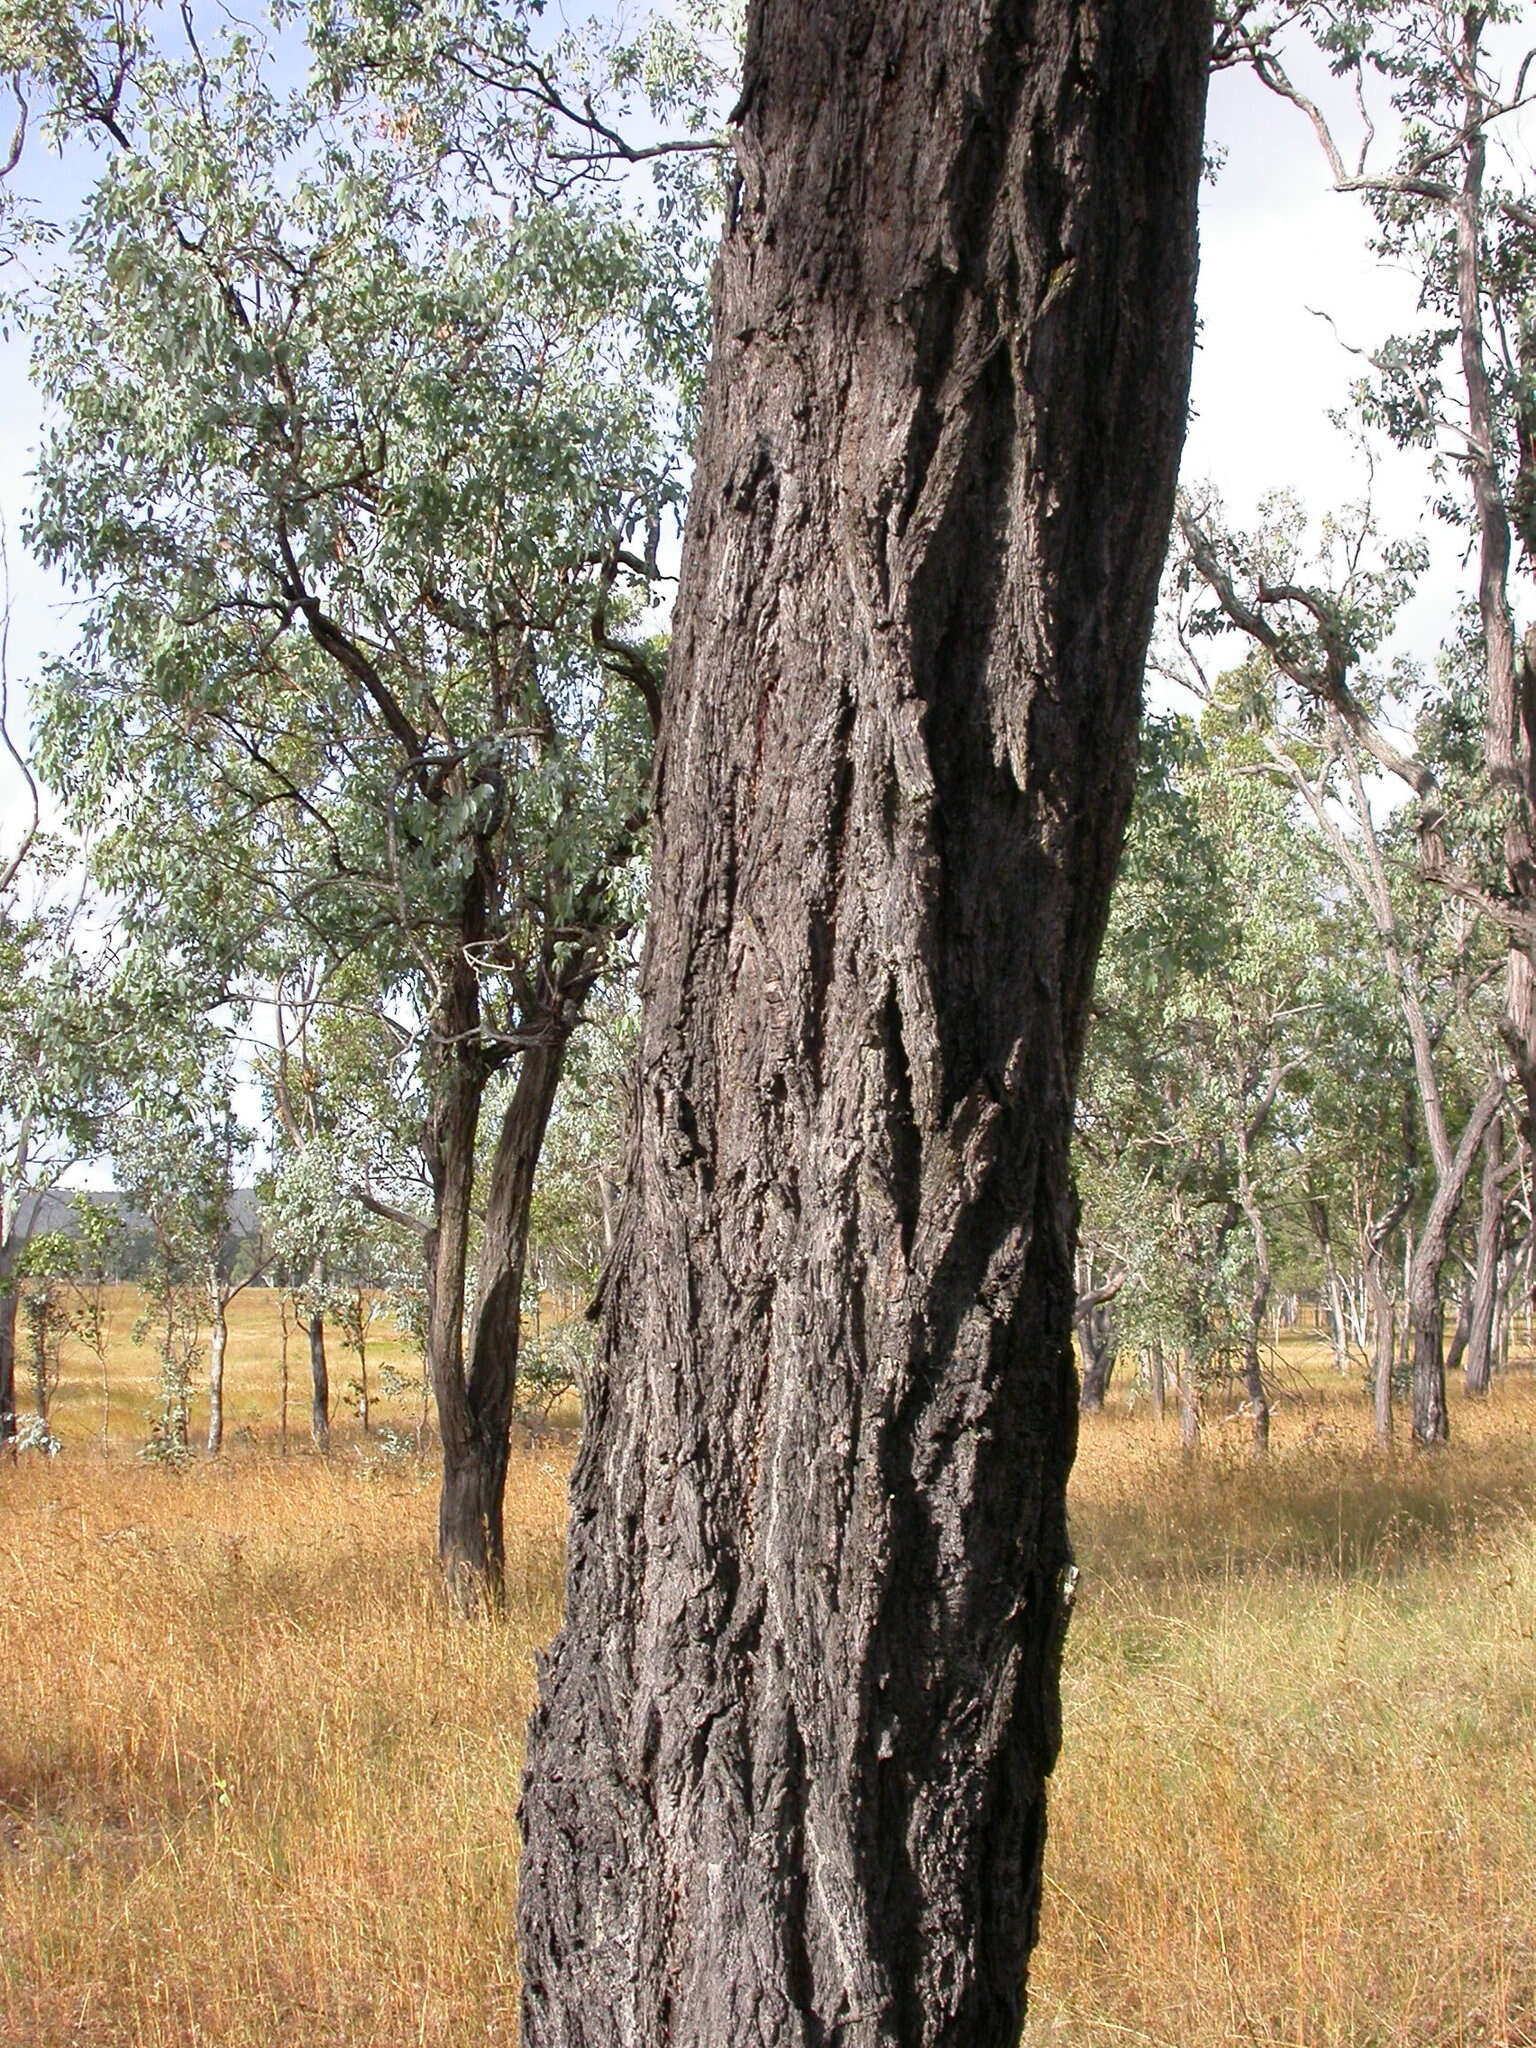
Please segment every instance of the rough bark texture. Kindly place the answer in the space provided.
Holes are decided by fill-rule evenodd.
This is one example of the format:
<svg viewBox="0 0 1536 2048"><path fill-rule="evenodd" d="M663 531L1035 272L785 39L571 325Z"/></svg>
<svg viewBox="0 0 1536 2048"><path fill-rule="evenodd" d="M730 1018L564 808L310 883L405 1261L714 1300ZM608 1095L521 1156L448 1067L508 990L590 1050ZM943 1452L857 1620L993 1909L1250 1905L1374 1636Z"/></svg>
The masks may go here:
<svg viewBox="0 0 1536 2048"><path fill-rule="evenodd" d="M567 1049L568 1032L552 1028L551 1041L525 1050L498 1136L479 1254L476 1310L467 1374L459 1371L436 1382L443 1461L439 1524L439 1554L453 1597L463 1608L500 1597L504 1570L503 1506L521 1322L521 1300L534 1178Z"/></svg>
<svg viewBox="0 0 1536 2048"><path fill-rule="evenodd" d="M1000 2048L1017 2040L1038 1903L1045 1781L1058 1745L1058 1658L1071 1577L1063 1494L1075 1436L1070 1110L1088 994L1129 795L1141 669L1184 421L1207 14L1166 0L756 0L749 16L739 190L717 280L715 353L692 497L659 766L659 814L633 1156L572 1500L567 1608L531 1733L521 1897L525 2048Z"/></svg>

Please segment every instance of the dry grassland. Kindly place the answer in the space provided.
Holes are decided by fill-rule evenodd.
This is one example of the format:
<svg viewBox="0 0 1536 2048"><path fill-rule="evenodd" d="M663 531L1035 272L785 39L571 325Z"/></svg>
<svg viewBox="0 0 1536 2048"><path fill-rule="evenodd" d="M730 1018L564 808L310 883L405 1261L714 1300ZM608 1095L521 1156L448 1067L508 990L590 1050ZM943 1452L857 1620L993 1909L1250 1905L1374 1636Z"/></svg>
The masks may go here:
<svg viewBox="0 0 1536 2048"><path fill-rule="evenodd" d="M123 1443L94 1449L90 1386L67 1384L57 1413L66 1455L0 1468L0 1540L7 1574L0 1655L0 2041L39 2048L456 2048L515 2039L515 1969L510 1944L517 1780L536 1649L556 1623L564 1470L554 1447L520 1450L510 1489L511 1612L498 1626L450 1621L433 1590L433 1478L345 1435L332 1459L273 1452L269 1336L256 1301L234 1358L236 1416L259 1440L179 1476L135 1461L144 1390L122 1392ZM1058 1775L1031 2048L1533 2048L1536 2038L1536 1389L1517 1383L1476 1416L1458 1406L1451 1452L1381 1464L1361 1444L1357 1401L1316 1395L1282 1411L1268 1471L1217 1444L1190 1473L1146 1420L1115 1411L1087 1430L1074 1491L1083 1583L1069 1651L1066 1750Z"/></svg>

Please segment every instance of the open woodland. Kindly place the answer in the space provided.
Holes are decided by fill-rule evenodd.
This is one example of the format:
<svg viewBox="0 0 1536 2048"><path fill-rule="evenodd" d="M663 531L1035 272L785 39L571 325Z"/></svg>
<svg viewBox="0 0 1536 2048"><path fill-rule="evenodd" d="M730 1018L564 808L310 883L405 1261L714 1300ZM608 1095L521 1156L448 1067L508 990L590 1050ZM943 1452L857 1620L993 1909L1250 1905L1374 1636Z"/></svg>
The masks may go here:
<svg viewBox="0 0 1536 2048"><path fill-rule="evenodd" d="M516 1881L516 1804L534 1660L557 1623L569 1437L518 1442L508 1492L508 1607L499 1623L464 1626L446 1606L434 1562L434 1472L340 1430L330 1458L275 1450L274 1319L259 1295L237 1317L231 1352L233 1447L221 1465L148 1472L130 1455L153 1367L114 1356L119 1432L105 1456L83 1442L96 1397L90 1374L67 1369L59 1394L80 1449L66 1459L23 1461L5 1474L6 1664L0 1732L0 2032L33 2048L260 2048L300 2040L317 2048L457 2048L510 2035L518 1992L506 1900ZM1458 1406L1446 1456L1376 1455L1357 1392L1339 1393L1323 1344L1288 1336L1272 1457L1255 1466L1237 1425L1192 1465L1141 1405L1087 1418L1070 1501L1083 1580L1065 1659L1065 1727L1029 2033L1040 2048L1529 2048L1536 2027L1536 1384L1523 1364L1481 1409Z"/></svg>
<svg viewBox="0 0 1536 2048"><path fill-rule="evenodd" d="M13 0L0 0L0 348L35 409L0 640L0 2041L65 2048L1536 2048L1536 50L1519 0L599 0ZM1351 317L1323 474L1255 478L1235 445L1192 474L1202 192L1262 192L1265 122L1291 123L1372 287ZM1206 134L1212 77L1250 117Z"/></svg>

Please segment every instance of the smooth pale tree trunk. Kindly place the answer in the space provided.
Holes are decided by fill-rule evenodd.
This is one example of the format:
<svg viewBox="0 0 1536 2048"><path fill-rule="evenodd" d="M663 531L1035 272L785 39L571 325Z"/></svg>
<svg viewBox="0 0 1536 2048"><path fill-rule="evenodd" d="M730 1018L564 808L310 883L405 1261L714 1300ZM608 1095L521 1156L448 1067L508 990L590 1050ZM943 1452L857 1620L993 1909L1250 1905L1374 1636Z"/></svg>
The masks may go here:
<svg viewBox="0 0 1536 2048"><path fill-rule="evenodd" d="M1342 1283L1330 1252L1326 1257L1326 1284L1327 1324L1335 1372L1342 1377L1347 1377L1350 1371L1350 1359Z"/></svg>
<svg viewBox="0 0 1536 2048"><path fill-rule="evenodd" d="M1445 1355L1445 1370L1448 1381L1461 1368L1470 1342L1476 1274L1474 1269L1461 1292L1449 1345Z"/></svg>
<svg viewBox="0 0 1536 2048"><path fill-rule="evenodd" d="M1374 1256L1366 1263L1365 1280L1370 1306L1373 1432L1378 1449L1388 1449L1393 1433L1393 1394L1392 1381L1396 1351L1396 1318L1386 1277L1384 1258Z"/></svg>
<svg viewBox="0 0 1536 2048"><path fill-rule="evenodd" d="M569 1042L569 1026L551 1023L549 1039L522 1052L515 1083L498 1134L479 1252L475 1317L467 1368L435 1379L443 1459L439 1525L439 1554L453 1599L466 1610L501 1598L505 1558L503 1509L520 1332L522 1290L534 1179Z"/></svg>
<svg viewBox="0 0 1536 2048"><path fill-rule="evenodd" d="M566 1610L530 1735L520 1896L524 2048L1013 2048L1038 1914L1046 1777L1058 1747L1058 1663L1072 1583L1064 1491L1074 1444L1072 1102L1092 975L1131 787L1139 686L1184 419L1207 17L1201 6L1060 0L755 0L748 15L738 189L716 279L714 357L692 490L663 724L634 1144L573 1490Z"/></svg>
<svg viewBox="0 0 1536 2048"><path fill-rule="evenodd" d="M1483 1398L1489 1391L1493 1372L1500 1275L1505 1245L1505 1177L1501 1120L1493 1119L1484 1138L1478 1230L1468 1322L1464 1390L1470 1398Z"/></svg>
<svg viewBox="0 0 1536 2048"><path fill-rule="evenodd" d="M1078 1295L1074 1311L1074 1322L1082 1357L1080 1405L1083 1412L1095 1413L1103 1411L1116 1359L1112 1305L1124 1281L1124 1274L1111 1275L1101 1286L1093 1286L1094 1275L1090 1266L1086 1273L1087 1288Z"/></svg>
<svg viewBox="0 0 1536 2048"><path fill-rule="evenodd" d="M1164 1352L1159 1344L1151 1348L1148 1358L1149 1389L1153 1420L1160 1425L1164 1422L1166 1410L1166 1369Z"/></svg>
<svg viewBox="0 0 1536 2048"><path fill-rule="evenodd" d="M1175 1385L1178 1408L1180 1451L1185 1458L1192 1458L1198 1453L1201 1427L1201 1400L1195 1362L1188 1352L1179 1352L1175 1362Z"/></svg>
<svg viewBox="0 0 1536 2048"><path fill-rule="evenodd" d="M209 1409L207 1447L210 1456L221 1455L224 1429L224 1413L223 1394L228 1331L226 1307L216 1290L212 1304L209 1362Z"/></svg>
<svg viewBox="0 0 1536 2048"><path fill-rule="evenodd" d="M1464 1127L1450 1166L1439 1176L1421 1234L1413 1249L1407 1288L1412 1361L1412 1432L1415 1443L1425 1448L1449 1442L1450 1424L1446 1396L1444 1349L1444 1311L1439 1280L1471 1166L1504 1099L1503 1079L1489 1085Z"/></svg>
<svg viewBox="0 0 1536 2048"><path fill-rule="evenodd" d="M1106 1303L1097 1305L1079 1319L1077 1326L1082 1355L1081 1393L1080 1404L1083 1411L1089 1413L1103 1412L1116 1359L1111 1309Z"/></svg>
<svg viewBox="0 0 1536 2048"><path fill-rule="evenodd" d="M286 1458L289 1450L289 1417L290 1371L289 1362L290 1320L287 1294L279 1294L280 1339L279 1344L280 1409L280 1453Z"/></svg>
<svg viewBox="0 0 1536 2048"><path fill-rule="evenodd" d="M1329 1213L1326 1202L1317 1197L1309 1197L1307 1207L1312 1230L1322 1256L1323 1268L1322 1312L1330 1343L1335 1371L1341 1376L1347 1376L1350 1366L1342 1285L1333 1251Z"/></svg>
<svg viewBox="0 0 1536 2048"><path fill-rule="evenodd" d="M1264 1456L1269 1449L1271 1412L1262 1359L1262 1327L1272 1288L1272 1271L1267 1230L1252 1182L1247 1135L1240 1129L1236 1135L1239 1201L1250 1229L1254 1258L1254 1278L1244 1345L1244 1385L1255 1453Z"/></svg>
<svg viewBox="0 0 1536 2048"><path fill-rule="evenodd" d="M316 1310L306 1319L311 1378L311 1432L314 1443L321 1451L328 1451L330 1446L330 1388L325 1343L325 1323L323 1311Z"/></svg>
<svg viewBox="0 0 1536 2048"><path fill-rule="evenodd" d="M1411 1204L1411 1191L1403 1191L1388 1209L1369 1221L1362 1241L1361 1278L1371 1350L1371 1391L1374 1436L1378 1448L1384 1451L1391 1447L1393 1431L1393 1373L1395 1364L1397 1319L1391 1294L1389 1252L1390 1241Z"/></svg>

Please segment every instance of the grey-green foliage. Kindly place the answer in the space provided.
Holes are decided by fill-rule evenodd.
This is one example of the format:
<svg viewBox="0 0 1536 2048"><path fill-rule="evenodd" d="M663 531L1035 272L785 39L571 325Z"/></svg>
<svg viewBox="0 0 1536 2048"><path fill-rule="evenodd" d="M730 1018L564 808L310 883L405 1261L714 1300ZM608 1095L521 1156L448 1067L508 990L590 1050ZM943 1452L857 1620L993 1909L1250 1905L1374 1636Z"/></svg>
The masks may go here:
<svg viewBox="0 0 1536 2048"><path fill-rule="evenodd" d="M700 357L707 149L641 207L610 165L568 163L505 74L489 85L435 59L445 36L510 55L531 48L537 7L392 17L289 12L262 32L233 23L194 46L161 45L158 17L139 32L115 95L55 78L58 121L107 149L101 177L71 235L69 260L14 312L28 323L52 423L29 537L88 596L78 645L37 686L43 767L96 838L98 871L139 946L195 965L208 997L261 990L302 967L327 1000L371 1008L415 1041L416 1069L392 1047L383 1063L417 1129L455 1048L434 1025L464 964L474 971L477 1046L489 1067L509 1060L561 995L571 960L600 963L637 916L665 532L680 503L688 383ZM601 55L613 90L692 104L702 81L681 38L660 32ZM313 65L295 65L295 23L309 32ZM541 77L574 51L538 44Z"/></svg>
<svg viewBox="0 0 1536 2048"><path fill-rule="evenodd" d="M1135 813L1100 966L1078 1118L1078 1169L1085 1237L1100 1270L1128 1276L1113 1308L1124 1341L1163 1345L1204 1368L1232 1353L1254 1256L1238 1201L1238 1149L1249 1143L1265 1207L1293 1202L1309 1071L1325 1039L1332 948L1330 910L1314 843L1297 828L1283 794L1255 768L1254 751L1228 714L1213 709L1198 723L1176 715L1152 721L1145 739Z"/></svg>

